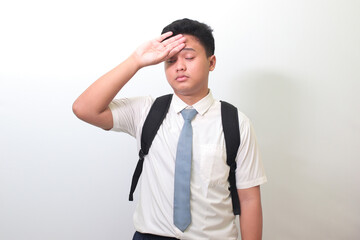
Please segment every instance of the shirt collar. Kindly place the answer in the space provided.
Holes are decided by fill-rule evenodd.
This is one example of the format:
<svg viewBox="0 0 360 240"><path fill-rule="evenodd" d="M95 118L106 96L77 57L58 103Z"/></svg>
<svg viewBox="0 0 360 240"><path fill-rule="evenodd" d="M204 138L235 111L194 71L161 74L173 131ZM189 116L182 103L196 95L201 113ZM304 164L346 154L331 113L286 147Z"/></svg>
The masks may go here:
<svg viewBox="0 0 360 240"><path fill-rule="evenodd" d="M176 113L180 113L183 109L191 107L195 109L200 115L204 115L213 103L215 101L210 90L208 94L208 95L203 98L191 106L189 106L184 102L175 94L173 94L172 103L171 103Z"/></svg>

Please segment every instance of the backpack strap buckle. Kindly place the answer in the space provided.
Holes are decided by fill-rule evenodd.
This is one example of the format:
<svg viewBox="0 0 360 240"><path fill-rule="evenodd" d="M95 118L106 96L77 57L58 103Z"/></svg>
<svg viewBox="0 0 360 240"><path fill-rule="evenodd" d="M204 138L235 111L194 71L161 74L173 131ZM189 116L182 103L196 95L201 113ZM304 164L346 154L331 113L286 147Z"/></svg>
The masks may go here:
<svg viewBox="0 0 360 240"><path fill-rule="evenodd" d="M139 154L139 160L143 161L146 154L144 153L142 149L140 149Z"/></svg>

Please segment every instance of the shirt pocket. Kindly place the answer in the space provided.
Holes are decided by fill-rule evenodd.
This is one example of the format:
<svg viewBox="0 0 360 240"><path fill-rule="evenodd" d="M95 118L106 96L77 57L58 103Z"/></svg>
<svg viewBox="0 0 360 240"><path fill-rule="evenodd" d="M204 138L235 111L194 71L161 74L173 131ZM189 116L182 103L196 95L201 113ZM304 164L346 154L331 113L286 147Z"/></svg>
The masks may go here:
<svg viewBox="0 0 360 240"><path fill-rule="evenodd" d="M200 145L200 159L201 177L203 181L207 183L210 187L215 185L219 185L226 186L228 178L229 172L229 167L226 162L226 151L224 147L220 145L210 144L205 145Z"/></svg>

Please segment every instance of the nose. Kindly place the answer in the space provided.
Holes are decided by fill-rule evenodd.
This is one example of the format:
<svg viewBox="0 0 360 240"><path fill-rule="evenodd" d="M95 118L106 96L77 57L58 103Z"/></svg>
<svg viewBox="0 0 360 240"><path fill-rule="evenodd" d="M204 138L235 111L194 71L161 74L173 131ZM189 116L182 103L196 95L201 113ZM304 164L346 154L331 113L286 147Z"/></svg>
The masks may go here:
<svg viewBox="0 0 360 240"><path fill-rule="evenodd" d="M186 69L186 65L184 61L180 59L177 59L179 60L175 63L177 64L176 67L176 71L185 71Z"/></svg>

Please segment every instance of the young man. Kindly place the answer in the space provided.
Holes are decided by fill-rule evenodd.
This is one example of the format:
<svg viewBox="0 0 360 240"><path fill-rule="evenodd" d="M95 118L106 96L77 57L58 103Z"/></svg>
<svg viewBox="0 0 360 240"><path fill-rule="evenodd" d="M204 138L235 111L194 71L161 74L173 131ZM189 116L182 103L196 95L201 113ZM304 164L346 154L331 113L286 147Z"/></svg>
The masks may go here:
<svg viewBox="0 0 360 240"><path fill-rule="evenodd" d="M209 72L214 70L216 62L214 51L214 41L210 27L202 23L187 19L181 19L165 27L161 36L142 45L126 60L92 84L73 104L73 111L80 119L104 129L125 132L136 138L139 148L142 126L154 100L150 97L141 97L112 100L116 95L138 70L144 67L164 62L166 77L174 92L169 110L158 132L144 161L140 191L140 198L134 216L134 224L137 231L133 239L222 239L238 239L228 182L229 168L226 163L226 153L221 120L220 102L214 99L208 87ZM259 155L255 136L249 120L244 114L238 111L241 142L237 155L236 183L241 206L240 227L243 240L259 240L262 235L262 214L259 185L267 181ZM195 117L191 120L192 132L191 176L190 185L190 203L191 223L181 230L174 222L174 194L179 192L174 190L175 170L179 137L184 123L182 109L196 109Z"/></svg>

